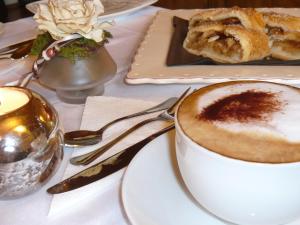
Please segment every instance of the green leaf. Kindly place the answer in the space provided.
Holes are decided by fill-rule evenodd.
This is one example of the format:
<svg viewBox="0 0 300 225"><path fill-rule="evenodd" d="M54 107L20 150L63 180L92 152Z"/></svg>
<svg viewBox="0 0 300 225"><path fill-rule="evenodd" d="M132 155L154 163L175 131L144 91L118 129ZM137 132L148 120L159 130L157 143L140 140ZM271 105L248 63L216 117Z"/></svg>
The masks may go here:
<svg viewBox="0 0 300 225"><path fill-rule="evenodd" d="M97 51L97 49L104 45L104 44L108 42L108 38L112 38L112 34L104 30L103 35L103 41L99 43L98 43L91 39L87 39L83 37L79 39L74 41L67 45L61 48L58 54L60 56L68 59L74 62L76 59L80 58L84 58L88 57L92 54ZM53 42L55 41L48 32L47 32L37 36L36 40L34 41L33 46L31 50L31 54L34 55L38 55L48 46Z"/></svg>
<svg viewBox="0 0 300 225"><path fill-rule="evenodd" d="M37 56L49 45L54 41L49 33L42 33L44 34L39 34L35 40L31 49L31 55L35 55Z"/></svg>
<svg viewBox="0 0 300 225"><path fill-rule="evenodd" d="M88 57L92 54L97 51L97 49L103 45L102 43L98 43L93 40L84 38L81 38L77 40L61 48L61 49L58 55L68 59L72 61L74 61L78 58L84 58Z"/></svg>

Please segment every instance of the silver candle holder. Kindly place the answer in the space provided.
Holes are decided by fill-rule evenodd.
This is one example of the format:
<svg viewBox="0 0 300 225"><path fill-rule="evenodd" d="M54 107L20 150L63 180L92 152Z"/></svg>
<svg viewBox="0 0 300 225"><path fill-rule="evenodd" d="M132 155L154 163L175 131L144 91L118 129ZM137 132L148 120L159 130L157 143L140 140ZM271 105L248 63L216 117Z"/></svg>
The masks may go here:
<svg viewBox="0 0 300 225"><path fill-rule="evenodd" d="M0 87L0 199L8 199L20 197L39 189L55 172L61 162L63 155L63 136L59 126L59 120L58 115L54 108L42 97L38 94L27 89L19 87Z"/></svg>

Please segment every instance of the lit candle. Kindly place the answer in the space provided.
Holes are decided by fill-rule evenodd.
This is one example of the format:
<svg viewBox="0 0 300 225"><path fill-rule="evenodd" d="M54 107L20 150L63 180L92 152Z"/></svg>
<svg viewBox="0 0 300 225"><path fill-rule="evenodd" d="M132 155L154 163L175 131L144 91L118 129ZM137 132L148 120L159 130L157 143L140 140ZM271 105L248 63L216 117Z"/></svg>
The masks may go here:
<svg viewBox="0 0 300 225"><path fill-rule="evenodd" d="M0 116L12 111L13 111L23 106L27 103L29 102L29 97L26 93L21 90L19 90L16 88L5 87L1 87L0 90Z"/></svg>

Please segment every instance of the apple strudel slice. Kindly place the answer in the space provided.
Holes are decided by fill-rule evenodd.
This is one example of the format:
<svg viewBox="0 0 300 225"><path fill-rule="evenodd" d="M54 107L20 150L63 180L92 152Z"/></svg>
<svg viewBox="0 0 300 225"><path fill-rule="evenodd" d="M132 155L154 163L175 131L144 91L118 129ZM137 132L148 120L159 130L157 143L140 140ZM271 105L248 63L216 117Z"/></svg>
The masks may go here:
<svg viewBox="0 0 300 225"><path fill-rule="evenodd" d="M269 37L270 44L271 48L271 53L273 57L285 60L293 60L300 59L300 18L298 17L272 12L267 13L263 13L263 16L266 23L266 31Z"/></svg>
<svg viewBox="0 0 300 225"><path fill-rule="evenodd" d="M204 23L212 21L217 22L223 25L239 25L244 27L248 29L253 29L257 30L264 31L265 25L262 14L252 8L244 8L235 7L231 8L227 8L215 9L203 11L191 17L189 24L189 29L196 27Z"/></svg>
<svg viewBox="0 0 300 225"><path fill-rule="evenodd" d="M183 46L187 51L193 54L211 58L215 61L223 63L237 63L261 59L269 55L270 51L268 44L268 37L265 33L255 30L246 29L240 26L228 25L223 25L211 22L212 23L206 23L189 30L187 35L184 41Z"/></svg>

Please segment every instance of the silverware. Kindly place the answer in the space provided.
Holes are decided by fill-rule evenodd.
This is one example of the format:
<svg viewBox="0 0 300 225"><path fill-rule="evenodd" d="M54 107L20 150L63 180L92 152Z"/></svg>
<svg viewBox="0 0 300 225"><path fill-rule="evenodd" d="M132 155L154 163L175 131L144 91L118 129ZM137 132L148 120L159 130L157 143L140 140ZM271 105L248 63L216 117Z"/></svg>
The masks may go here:
<svg viewBox="0 0 300 225"><path fill-rule="evenodd" d="M74 157L70 159L70 163L74 165L87 165L92 162L108 150L114 145L128 135L137 129L151 122L156 121L173 121L174 119L175 109L178 104L185 96L188 92L190 88L188 88L177 100L171 107L164 111L162 113L155 117L147 119L135 125L108 143L93 151L79 156Z"/></svg>
<svg viewBox="0 0 300 225"><path fill-rule="evenodd" d="M171 125L153 134L133 145L110 157L84 170L49 188L47 192L51 194L56 194L65 192L73 190L82 187L107 176L127 166L135 155L147 144L157 137L164 133L169 131L175 127L173 122Z"/></svg>
<svg viewBox="0 0 300 225"><path fill-rule="evenodd" d="M0 49L0 55L11 52L20 47L27 44L27 43L32 42L35 40L33 39L24 41L11 45L4 47Z"/></svg>
<svg viewBox="0 0 300 225"><path fill-rule="evenodd" d="M73 146L77 146L92 145L97 143L101 141L102 140L102 136L105 130L112 125L123 120L135 117L152 113L167 109L168 108L174 104L177 100L177 98L173 97L155 106L145 110L129 115L116 119L108 123L101 128L95 131L87 130L79 130L68 132L64 134L65 145Z"/></svg>
<svg viewBox="0 0 300 225"><path fill-rule="evenodd" d="M30 53L33 43L34 39L30 40L24 41L10 46L0 49L0 59L18 59L25 58Z"/></svg>

